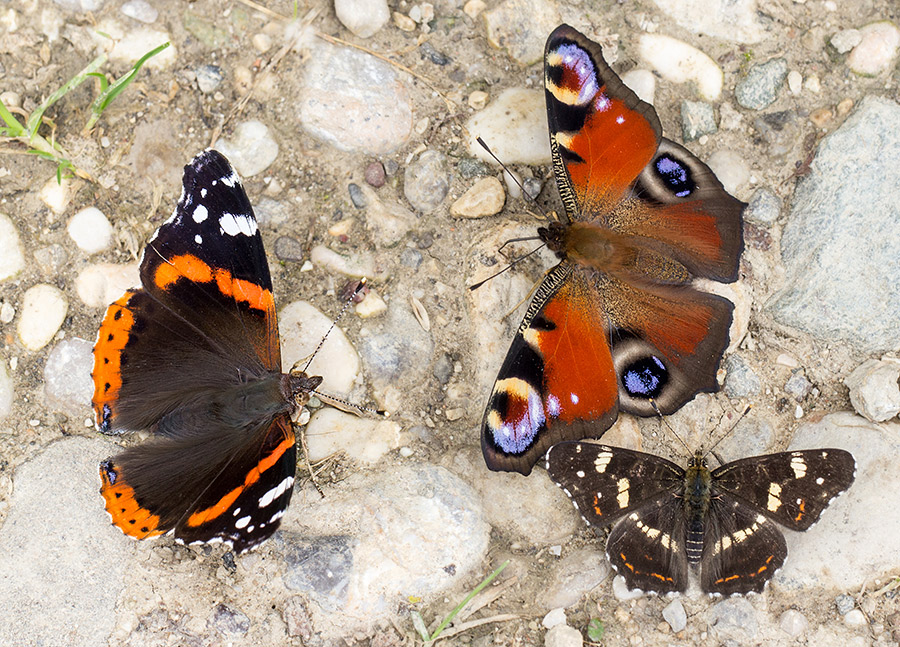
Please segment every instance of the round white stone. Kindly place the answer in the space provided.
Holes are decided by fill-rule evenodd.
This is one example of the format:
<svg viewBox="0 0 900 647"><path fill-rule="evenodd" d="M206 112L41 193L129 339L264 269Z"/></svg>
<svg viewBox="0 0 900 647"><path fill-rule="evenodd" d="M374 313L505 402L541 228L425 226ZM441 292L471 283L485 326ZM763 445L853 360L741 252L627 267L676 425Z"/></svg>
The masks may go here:
<svg viewBox="0 0 900 647"><path fill-rule="evenodd" d="M369 38L381 29L390 19L390 12L386 0L334 0L335 13L343 25L355 35L361 38Z"/></svg>
<svg viewBox="0 0 900 647"><path fill-rule="evenodd" d="M628 87L637 94L640 99L652 105L654 103L655 93L656 78L651 71L643 69L633 69L623 74L621 78L623 82Z"/></svg>
<svg viewBox="0 0 900 647"><path fill-rule="evenodd" d="M80 249L89 254L97 253L108 248L112 242L113 229L107 217L96 207L88 207L75 214L69 222L67 230L70 236Z"/></svg>
<svg viewBox="0 0 900 647"><path fill-rule="evenodd" d="M84 304L90 307L104 307L113 302L123 295L126 290L140 285L139 270L138 262L126 264L115 264L105 263L93 264L86 267L76 277L75 286L78 297Z"/></svg>
<svg viewBox="0 0 900 647"><path fill-rule="evenodd" d="M258 120L251 120L240 123L235 129L232 138L220 138L216 144L216 148L228 158L240 175L247 177L251 177L264 171L274 162L278 155L279 149L277 142L273 139L267 126Z"/></svg>
<svg viewBox="0 0 900 647"><path fill-rule="evenodd" d="M25 261L17 229L11 219L4 214L0 214L0 281L4 280L13 276L23 269L25 265Z"/></svg>
<svg viewBox="0 0 900 647"><path fill-rule="evenodd" d="M68 303L64 293L56 287L46 284L38 284L28 289L24 294L20 318L17 330L21 342L28 349L34 351L39 350L49 343L62 324L67 313Z"/></svg>
<svg viewBox="0 0 900 647"><path fill-rule="evenodd" d="M865 76L876 76L885 72L891 68L896 60L900 49L900 28L889 21L882 21L867 25L860 30L861 39L858 45L854 47L847 59L847 63L851 70L858 74Z"/></svg>
<svg viewBox="0 0 900 647"><path fill-rule="evenodd" d="M520 88L510 88L505 90L483 110L475 114L465 125L468 132L468 147L470 154L477 158L495 165L498 164L476 140L479 135L504 164L519 163L533 165L550 163L550 150L547 137L548 127L544 92Z"/></svg>
<svg viewBox="0 0 900 647"><path fill-rule="evenodd" d="M505 203L505 195L502 183L496 177L490 176L481 179L476 182L459 198L451 205L450 214L455 217L474 219L495 215L501 211Z"/></svg>
<svg viewBox="0 0 900 647"><path fill-rule="evenodd" d="M562 608L555 608L545 615L541 622L542 626L548 629L558 625L562 625L566 624L566 620L565 610Z"/></svg>
<svg viewBox="0 0 900 647"><path fill-rule="evenodd" d="M343 412L327 406L315 413L306 428L307 444L312 462L317 462L337 452L342 452L355 461L366 464L373 464L390 451L398 447L400 443L400 425L390 419L378 420Z"/></svg>

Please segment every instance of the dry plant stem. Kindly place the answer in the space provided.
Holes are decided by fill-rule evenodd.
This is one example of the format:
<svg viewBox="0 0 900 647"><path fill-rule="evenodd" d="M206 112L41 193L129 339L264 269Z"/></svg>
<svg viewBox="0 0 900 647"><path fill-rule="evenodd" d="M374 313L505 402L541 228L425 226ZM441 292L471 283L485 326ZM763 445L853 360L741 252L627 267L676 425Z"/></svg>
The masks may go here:
<svg viewBox="0 0 900 647"><path fill-rule="evenodd" d="M370 49L317 31L317 36L322 39L333 44L351 47L362 51L404 71L420 81L439 96L444 101L448 111L453 112L455 109L455 104L440 91L433 84L429 79L415 72L411 69L389 58Z"/></svg>
<svg viewBox="0 0 900 647"><path fill-rule="evenodd" d="M518 582L517 576L512 577L496 586L485 591L479 596L477 600L474 600L456 616L461 622L470 617L476 612L492 603Z"/></svg>
<svg viewBox="0 0 900 647"><path fill-rule="evenodd" d="M305 425L299 429L299 433L301 442L301 447L304 454L304 458L311 481L319 494L321 498L325 498L322 490L317 480L315 471L314 471L310 461L306 437Z"/></svg>
<svg viewBox="0 0 900 647"><path fill-rule="evenodd" d="M289 18L278 13L252 0L238 0L243 4L259 12L267 15L273 18L280 19L286 21L290 20Z"/></svg>
<svg viewBox="0 0 900 647"><path fill-rule="evenodd" d="M518 619L520 616L513 614L499 614L499 615L478 619L455 626L445 631L433 641L429 641L426 645L432 645L439 641L456 635L482 625L493 623L505 622Z"/></svg>

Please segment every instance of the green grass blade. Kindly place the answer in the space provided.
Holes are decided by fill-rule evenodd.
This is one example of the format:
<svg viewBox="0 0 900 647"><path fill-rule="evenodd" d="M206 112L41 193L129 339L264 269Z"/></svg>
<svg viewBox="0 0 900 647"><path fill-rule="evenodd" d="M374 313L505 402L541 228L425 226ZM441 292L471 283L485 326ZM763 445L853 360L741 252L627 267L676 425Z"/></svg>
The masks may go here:
<svg viewBox="0 0 900 647"><path fill-rule="evenodd" d="M429 640L433 641L437 639L440 634L453 619L469 602L507 567L511 560L506 560L467 595L465 599L453 610L448 615L440 624L431 636Z"/></svg>
<svg viewBox="0 0 900 647"><path fill-rule="evenodd" d="M0 100L0 116L7 125L7 127L0 130L4 136L13 137L19 137L25 133L25 128L7 108Z"/></svg>
<svg viewBox="0 0 900 647"><path fill-rule="evenodd" d="M101 66L106 62L107 56L104 54L99 56L89 63L86 67L50 96L30 114L25 126L27 132L30 137L34 136L41 122L44 113L57 101L79 85Z"/></svg>

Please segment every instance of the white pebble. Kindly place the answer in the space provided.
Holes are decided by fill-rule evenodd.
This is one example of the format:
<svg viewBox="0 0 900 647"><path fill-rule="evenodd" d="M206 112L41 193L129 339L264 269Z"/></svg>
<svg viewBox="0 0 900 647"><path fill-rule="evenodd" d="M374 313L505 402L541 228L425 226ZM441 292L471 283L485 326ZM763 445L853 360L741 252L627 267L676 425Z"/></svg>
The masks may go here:
<svg viewBox="0 0 900 647"><path fill-rule="evenodd" d="M655 98L655 90L656 78L651 71L642 69L634 69L623 74L621 78L625 85L637 94L640 99L652 105Z"/></svg>
<svg viewBox="0 0 900 647"><path fill-rule="evenodd" d="M376 420L347 413L328 407L317 411L312 417L306 429L310 460L315 462L341 451L354 461L366 464L374 464L383 456L399 446L400 425L389 419Z"/></svg>
<svg viewBox="0 0 900 647"><path fill-rule="evenodd" d="M124 15L144 23L149 24L155 22L158 17L158 11L144 0L130 0L122 5L121 11Z"/></svg>
<svg viewBox="0 0 900 647"><path fill-rule="evenodd" d="M583 638L580 631L570 626L563 624L554 627L547 631L544 642L544 647L582 647L583 643Z"/></svg>
<svg viewBox="0 0 900 647"><path fill-rule="evenodd" d="M728 192L733 194L750 180L750 171L747 165L745 157L732 150L721 150L714 153L708 160L708 164Z"/></svg>
<svg viewBox="0 0 900 647"><path fill-rule="evenodd" d="M794 609L787 609L781 616L779 622L780 628L789 635L796 638L806 632L809 627L809 622L803 614Z"/></svg>
<svg viewBox="0 0 900 647"><path fill-rule="evenodd" d="M793 70L788 73L787 80L788 88L793 95L799 95L802 89L803 78L801 73L795 70Z"/></svg>
<svg viewBox="0 0 900 647"><path fill-rule="evenodd" d="M288 371L298 360L305 362L321 341L332 324L332 319L321 312L308 302L296 301L285 306L278 314L281 341L282 369ZM348 395L355 382L359 369L360 359L355 349L340 327L334 327L328 335L306 372L310 376L319 375L324 377L320 389L323 393L340 397Z"/></svg>
<svg viewBox="0 0 900 647"><path fill-rule="evenodd" d="M356 278L371 277L375 275L374 261L370 256L364 255L353 258L343 256L322 245L317 245L310 251L310 261L317 267Z"/></svg>
<svg viewBox="0 0 900 647"><path fill-rule="evenodd" d="M853 609L843 616L845 624L851 627L859 627L866 624L866 617L860 609Z"/></svg>
<svg viewBox="0 0 900 647"><path fill-rule="evenodd" d="M23 345L28 349L34 351L39 350L49 343L64 321L68 308L68 303L63 292L54 286L46 284L38 284L28 289L24 294L18 328L18 335Z"/></svg>
<svg viewBox="0 0 900 647"><path fill-rule="evenodd" d="M25 267L25 260L20 241L17 229L11 219L4 214L0 214L0 282L15 275Z"/></svg>
<svg viewBox="0 0 900 647"><path fill-rule="evenodd" d="M680 599L675 597L663 610L662 613L663 618L669 625L674 633L678 633L686 628L687 620L686 612Z"/></svg>
<svg viewBox="0 0 900 647"><path fill-rule="evenodd" d="M851 70L858 74L865 76L876 76L885 72L891 68L897 58L900 47L900 29L889 21L882 21L867 25L860 30L861 41L852 51L847 59L847 63Z"/></svg>
<svg viewBox="0 0 900 647"><path fill-rule="evenodd" d="M640 597L645 594L640 589L629 589L624 578L620 575L616 575L613 581L613 585L612 587L614 595L618 600L623 601L632 600Z"/></svg>
<svg viewBox="0 0 900 647"><path fill-rule="evenodd" d="M60 184L57 180L55 175L51 179L47 181L40 191L39 196L42 202L56 214L58 215L63 213L74 195L72 179L63 178Z"/></svg>
<svg viewBox="0 0 900 647"><path fill-rule="evenodd" d="M377 316L383 313L387 310L387 304L374 290L370 290L361 302L357 304L354 309L357 315L362 318L369 318Z"/></svg>
<svg viewBox="0 0 900 647"><path fill-rule="evenodd" d="M171 43L172 39L167 32L146 27L141 27L124 34L117 30L121 34L109 55L110 60L132 65L148 52L169 41L169 46L145 62L145 67L153 69L166 69L175 63L177 56L176 47ZM116 33L110 33L114 38Z"/></svg>
<svg viewBox="0 0 900 647"><path fill-rule="evenodd" d="M113 229L107 217L96 207L88 207L75 214L69 222L67 230L70 236L80 249L89 254L97 253L108 248L112 242Z"/></svg>
<svg viewBox="0 0 900 647"><path fill-rule="evenodd" d="M0 362L0 420L8 416L12 408L14 397L14 384L11 376L7 370L5 365Z"/></svg>
<svg viewBox="0 0 900 647"><path fill-rule="evenodd" d="M850 399L854 409L861 415L873 422L883 422L898 415L900 408L900 359L889 357L885 357L880 360L870 359L865 361L843 381L850 391Z"/></svg>
<svg viewBox="0 0 900 647"><path fill-rule="evenodd" d="M804 82L804 88L808 91L815 94L819 93L821 90L821 84L820 80L817 76L813 75L806 78Z"/></svg>
<svg viewBox="0 0 900 647"><path fill-rule="evenodd" d="M475 20L488 5L483 0L468 0L463 7L464 14Z"/></svg>
<svg viewBox="0 0 900 647"><path fill-rule="evenodd" d="M680 40L660 34L643 34L639 40L639 55L658 73L664 78L672 82L681 83L692 81L697 85L700 96L707 101L716 101L721 93L723 82L723 73L714 60L698 49Z"/></svg>
<svg viewBox="0 0 900 647"><path fill-rule="evenodd" d="M104 307L120 298L128 288L140 286L139 265L135 262L127 264L115 264L105 263L93 264L86 267L76 277L75 286L76 292L80 300L89 307Z"/></svg>
<svg viewBox="0 0 900 647"><path fill-rule="evenodd" d="M849 52L860 43L862 39L862 35L860 31L856 29L846 29L838 32L831 37L830 42L838 53L843 54Z"/></svg>
<svg viewBox="0 0 900 647"><path fill-rule="evenodd" d="M334 6L336 15L342 24L355 35L361 38L369 38L379 31L387 22L390 18L390 12L386 0L334 0Z"/></svg>
<svg viewBox="0 0 900 647"><path fill-rule="evenodd" d="M492 164L497 163L475 139L480 136L503 163L537 165L550 163L550 149L548 143L548 128L544 92L519 88L509 88L500 93L487 107L470 118L466 125L469 136L468 146L470 154L477 158Z"/></svg>
<svg viewBox="0 0 900 647"><path fill-rule="evenodd" d="M52 348L47 356L43 371L45 395L58 407L80 414L90 406L93 389L91 370L93 363L92 342L82 339L73 337L61 341Z"/></svg>
<svg viewBox="0 0 900 647"><path fill-rule="evenodd" d="M239 174L244 177L251 177L265 171L277 158L280 148L270 134L268 126L257 120L250 120L241 123L236 127L231 138L221 138L216 143L216 148L227 157Z"/></svg>
<svg viewBox="0 0 900 647"><path fill-rule="evenodd" d="M450 206L450 213L453 217L475 219L495 215L501 211L505 203L505 194L502 183L494 176L488 176L477 181L458 199Z"/></svg>
<svg viewBox="0 0 900 647"><path fill-rule="evenodd" d="M11 322L15 315L15 309L10 302L2 302L0 305L0 323L6 324Z"/></svg>
<svg viewBox="0 0 900 647"><path fill-rule="evenodd" d="M565 613L565 609L561 608L555 608L546 614L542 620L541 623L544 628L549 629L555 626L566 624L567 619Z"/></svg>
<svg viewBox="0 0 900 647"><path fill-rule="evenodd" d="M485 108L489 99L489 94L482 90L474 90L468 97L467 102L470 107L475 110L481 110Z"/></svg>
<svg viewBox="0 0 900 647"><path fill-rule="evenodd" d="M404 446L399 448L399 453L402 457L407 458L411 457L414 453L412 449L407 446Z"/></svg>

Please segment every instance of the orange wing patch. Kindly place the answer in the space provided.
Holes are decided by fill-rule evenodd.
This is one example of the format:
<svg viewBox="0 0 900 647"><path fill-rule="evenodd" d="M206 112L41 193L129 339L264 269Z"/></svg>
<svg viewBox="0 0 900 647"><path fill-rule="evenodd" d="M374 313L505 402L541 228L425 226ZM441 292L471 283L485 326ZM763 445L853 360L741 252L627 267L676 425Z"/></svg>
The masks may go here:
<svg viewBox="0 0 900 647"><path fill-rule="evenodd" d="M251 308L265 312L271 311L275 307L272 292L250 281L236 278L226 269L214 268L196 256L189 254L182 254L174 257L156 267L152 277L153 283L160 289L164 291L183 278L195 283L216 283L216 287L224 296L233 298L239 302L247 303Z"/></svg>
<svg viewBox="0 0 900 647"><path fill-rule="evenodd" d="M95 389L92 401L95 413L95 422L100 429L107 425L112 414L112 407L117 398L122 385L121 368L121 354L129 340L129 333L135 321L134 316L128 306L131 298L137 291L133 290L127 292L109 307L99 329L97 341L94 348L94 368L92 373Z"/></svg>
<svg viewBox="0 0 900 647"><path fill-rule="evenodd" d="M133 488L124 480L121 470L108 460L102 462L100 466L100 474L102 485L100 492L106 503L105 507L112 519L112 523L121 529L123 533L136 539L142 539L162 535L167 531L159 528L160 518L141 506L137 500Z"/></svg>

